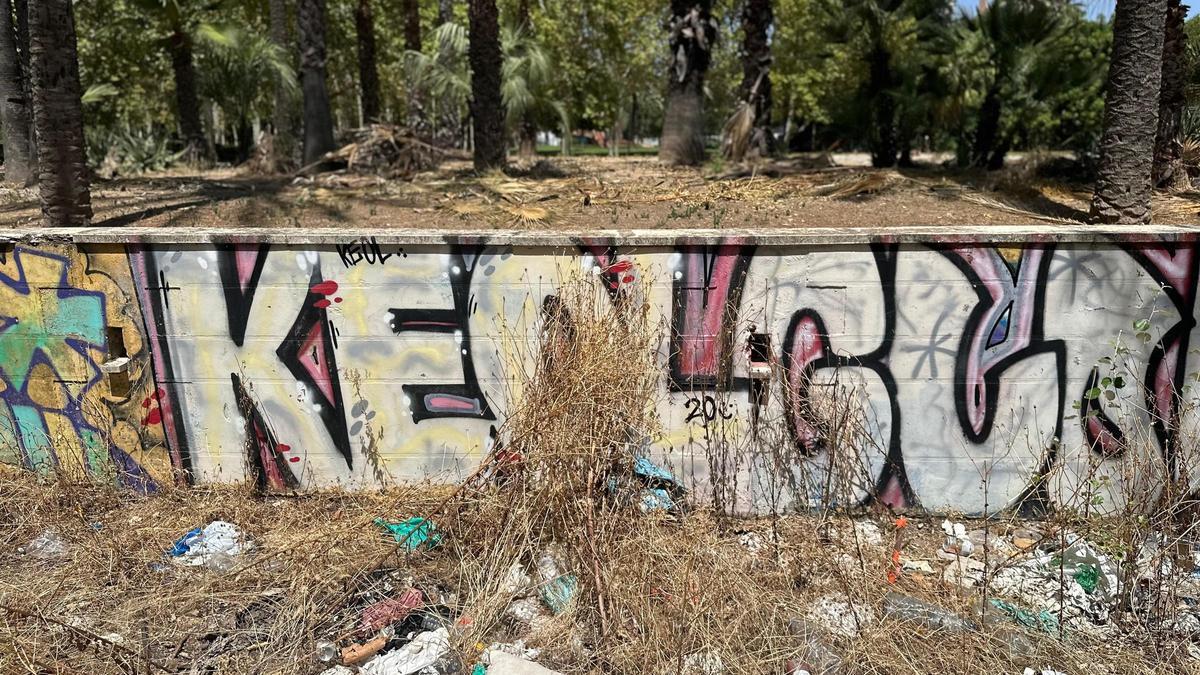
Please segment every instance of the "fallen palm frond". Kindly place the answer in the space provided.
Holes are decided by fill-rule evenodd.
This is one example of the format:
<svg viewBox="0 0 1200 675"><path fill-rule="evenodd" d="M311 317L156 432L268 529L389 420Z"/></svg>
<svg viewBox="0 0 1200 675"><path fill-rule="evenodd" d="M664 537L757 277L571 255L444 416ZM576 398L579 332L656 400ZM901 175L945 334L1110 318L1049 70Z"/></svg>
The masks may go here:
<svg viewBox="0 0 1200 675"><path fill-rule="evenodd" d="M962 200L1031 219L1045 222L1065 224L1081 224L1083 220L1054 217L1019 207L1001 200L985 196L981 194L968 192L961 195Z"/></svg>
<svg viewBox="0 0 1200 675"><path fill-rule="evenodd" d="M722 148L722 153L725 159L734 162L741 162L746 156L749 149L754 128L755 112L754 106L742 100L735 111L726 122L723 129Z"/></svg>
<svg viewBox="0 0 1200 675"><path fill-rule="evenodd" d="M817 186L811 189L811 194L836 199L843 199L880 194L894 185L897 177L893 173L874 172L863 174L856 174L832 183Z"/></svg>
<svg viewBox="0 0 1200 675"><path fill-rule="evenodd" d="M512 217L512 224L520 226L526 226L542 224L546 223L550 218L550 213L546 208L525 204L517 204L503 209Z"/></svg>

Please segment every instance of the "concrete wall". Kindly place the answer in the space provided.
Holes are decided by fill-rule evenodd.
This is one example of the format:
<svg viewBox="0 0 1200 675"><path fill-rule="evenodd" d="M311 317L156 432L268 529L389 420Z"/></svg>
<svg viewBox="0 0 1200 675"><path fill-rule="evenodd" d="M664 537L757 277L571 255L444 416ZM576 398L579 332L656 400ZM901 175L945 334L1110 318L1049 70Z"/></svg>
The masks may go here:
<svg viewBox="0 0 1200 675"><path fill-rule="evenodd" d="M938 229L597 234L461 233L152 230L9 232L0 268L0 461L40 471L90 473L148 490L167 482L252 480L277 489L373 485L379 479L452 479L473 469L503 418L506 359L516 326L534 326L543 299L579 270L596 275L614 303L628 286L641 286L664 325L661 434L653 452L703 493L714 469L742 482L736 509L807 505L832 496L823 487L830 462L828 420L814 413L816 389L835 381L848 386L866 425L855 452L863 473L838 500L977 512L1024 504L1053 505L1096 492L1103 509L1193 470L1195 407L1188 381L1196 372L1197 231L1185 228L1087 231L1049 228ZM769 336L783 387L752 413L746 342L752 325ZM714 468L713 457L733 447L740 457L732 468Z"/></svg>

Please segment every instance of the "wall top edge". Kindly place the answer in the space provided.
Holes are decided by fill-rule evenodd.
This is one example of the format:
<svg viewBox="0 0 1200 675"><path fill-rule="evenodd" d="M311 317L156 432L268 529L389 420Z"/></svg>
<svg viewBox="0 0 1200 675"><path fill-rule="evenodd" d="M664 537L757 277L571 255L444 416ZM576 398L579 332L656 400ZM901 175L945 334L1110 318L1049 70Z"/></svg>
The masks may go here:
<svg viewBox="0 0 1200 675"><path fill-rule="evenodd" d="M665 246L692 244L738 243L765 246L823 245L882 243L1020 243L1042 241L1049 243L1092 243L1119 239L1126 242L1197 239L1200 234L1200 225L1119 225L1049 224L1035 225L997 225L854 227L793 229L773 228L712 229L576 230L420 229L342 228L137 228L22 228L0 229L0 243L153 244L183 244L266 243L292 246L345 244L371 238L378 244L419 245L474 244L559 247L580 245Z"/></svg>

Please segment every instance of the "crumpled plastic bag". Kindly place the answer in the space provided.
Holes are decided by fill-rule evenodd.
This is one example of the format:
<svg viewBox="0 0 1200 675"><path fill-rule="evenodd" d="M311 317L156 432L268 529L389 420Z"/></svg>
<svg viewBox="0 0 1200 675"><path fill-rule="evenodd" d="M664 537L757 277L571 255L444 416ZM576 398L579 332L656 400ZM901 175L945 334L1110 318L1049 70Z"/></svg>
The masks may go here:
<svg viewBox="0 0 1200 675"><path fill-rule="evenodd" d="M42 532L27 545L19 549L20 553L44 560L57 559L66 557L68 553L68 547L65 541L53 530L47 529Z"/></svg>
<svg viewBox="0 0 1200 675"><path fill-rule="evenodd" d="M179 563L191 566L206 566L223 569L231 566L232 559L251 549L252 545L236 525L222 520L216 520L201 528L193 529L175 542L169 553Z"/></svg>
<svg viewBox="0 0 1200 675"><path fill-rule="evenodd" d="M422 517L413 517L401 522L390 523L382 518L375 518L374 523L390 533L397 543L402 545L410 552L415 551L423 546L430 550L440 544L443 535L436 532L436 525L431 521Z"/></svg>
<svg viewBox="0 0 1200 675"><path fill-rule="evenodd" d="M450 650L448 629L444 627L434 630L417 634L410 642L397 649L376 656L361 666L361 672L367 675L409 675L434 665L445 654Z"/></svg>

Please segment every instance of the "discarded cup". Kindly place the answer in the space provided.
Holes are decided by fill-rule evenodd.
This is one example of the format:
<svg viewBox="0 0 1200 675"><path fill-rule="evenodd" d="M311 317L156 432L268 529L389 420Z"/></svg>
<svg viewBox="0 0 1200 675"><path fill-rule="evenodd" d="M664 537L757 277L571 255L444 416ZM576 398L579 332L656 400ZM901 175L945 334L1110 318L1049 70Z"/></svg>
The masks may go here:
<svg viewBox="0 0 1200 675"><path fill-rule="evenodd" d="M321 639L316 642L317 658L322 662L328 663L333 661L338 657L339 652L336 646L332 641L325 639Z"/></svg>

